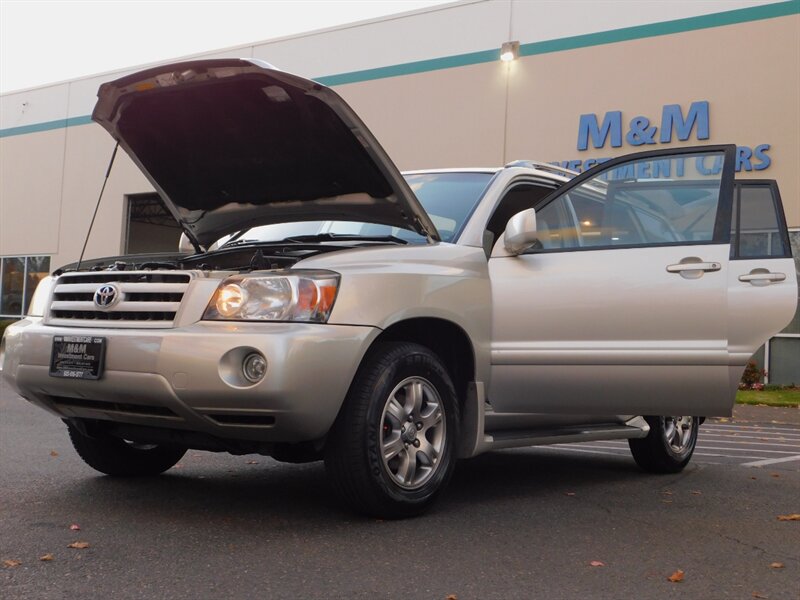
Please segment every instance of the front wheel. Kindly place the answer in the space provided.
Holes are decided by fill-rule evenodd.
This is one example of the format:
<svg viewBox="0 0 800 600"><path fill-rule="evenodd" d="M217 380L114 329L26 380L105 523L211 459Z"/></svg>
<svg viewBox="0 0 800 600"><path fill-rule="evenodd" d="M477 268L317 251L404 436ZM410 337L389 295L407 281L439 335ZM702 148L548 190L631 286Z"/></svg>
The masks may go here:
<svg viewBox="0 0 800 600"><path fill-rule="evenodd" d="M331 432L326 449L325 464L334 488L345 502L360 512L380 518L402 518L420 514L434 502L449 481L455 462L455 444L458 437L458 404L450 376L437 356L425 347L411 343L385 343L373 351L359 370L340 414Z"/></svg>
<svg viewBox="0 0 800 600"><path fill-rule="evenodd" d="M69 436L76 451L86 464L98 471L111 476L143 476L160 474L173 466L182 458L186 451L185 447L169 445L144 445L126 441L101 432L89 437L72 425L68 425Z"/></svg>
<svg viewBox="0 0 800 600"><path fill-rule="evenodd" d="M651 428L646 438L634 439L629 439L629 445L636 463L645 470L656 473L675 473L681 471L690 461L696 445L700 421L699 417L687 416L646 416L645 419Z"/></svg>

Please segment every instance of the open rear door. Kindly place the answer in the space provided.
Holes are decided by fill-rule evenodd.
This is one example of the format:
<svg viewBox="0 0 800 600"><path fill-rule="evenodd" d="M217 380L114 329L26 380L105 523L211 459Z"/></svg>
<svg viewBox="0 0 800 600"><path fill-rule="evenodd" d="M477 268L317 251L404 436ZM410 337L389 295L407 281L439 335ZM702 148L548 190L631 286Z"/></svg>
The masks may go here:
<svg viewBox="0 0 800 600"><path fill-rule="evenodd" d="M777 182L773 180L741 180L735 182L731 239L731 256L728 282L729 328L728 341L731 360L731 389L736 388L743 369L753 353L772 335L787 325L795 313L798 297L796 267L792 256L783 209Z"/></svg>

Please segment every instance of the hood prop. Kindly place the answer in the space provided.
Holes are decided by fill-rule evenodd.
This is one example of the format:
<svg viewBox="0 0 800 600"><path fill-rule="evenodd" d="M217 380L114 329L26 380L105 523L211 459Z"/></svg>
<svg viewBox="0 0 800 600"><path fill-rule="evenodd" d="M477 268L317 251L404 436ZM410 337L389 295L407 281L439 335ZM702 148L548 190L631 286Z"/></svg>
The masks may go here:
<svg viewBox="0 0 800 600"><path fill-rule="evenodd" d="M103 182L95 208L84 242L80 255L76 270L80 270L82 261L95 220L104 191L119 147L119 142L117 142L114 147L105 175Z"/></svg>
<svg viewBox="0 0 800 600"><path fill-rule="evenodd" d="M117 141L114 147L105 175L103 182L94 211L77 264L76 271L80 270L82 262L91 232L93 228L101 201L111 172L119 146L119 141ZM181 222L182 228L186 233L189 240L198 253L203 252L203 249L198 243L191 233L186 230Z"/></svg>

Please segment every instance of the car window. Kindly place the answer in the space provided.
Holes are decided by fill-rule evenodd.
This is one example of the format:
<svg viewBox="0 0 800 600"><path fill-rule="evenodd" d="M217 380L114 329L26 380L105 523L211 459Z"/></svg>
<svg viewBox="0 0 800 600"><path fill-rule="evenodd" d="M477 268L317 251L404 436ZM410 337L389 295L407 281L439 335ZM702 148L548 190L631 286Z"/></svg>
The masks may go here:
<svg viewBox="0 0 800 600"><path fill-rule="evenodd" d="M516 183L507 191L497 205L485 228L491 235L492 242L498 239L503 233L510 218L519 212L534 207L555 189L555 185L549 186L531 183Z"/></svg>
<svg viewBox="0 0 800 600"><path fill-rule="evenodd" d="M478 172L448 172L446 173L426 173L408 174L404 177L438 230L443 241L449 242L454 240L477 205L494 173Z"/></svg>
<svg viewBox="0 0 800 600"><path fill-rule="evenodd" d="M604 170L551 201L537 212L537 229L541 231L540 244L532 248L530 252L576 248L601 248L706 243L713 241L719 202L723 154L709 153L702 155L680 155L636 160Z"/></svg>
<svg viewBox="0 0 800 600"><path fill-rule="evenodd" d="M443 241L448 242L454 241L481 198L494 173L487 172L442 172L436 173L419 173L405 175L406 180L435 225ZM327 233L371 237L393 236L411 243L426 243L427 239L413 230L366 222L329 221L307 221L273 224L254 227L236 236L227 236L219 240L215 246L221 246L230 239L258 241L280 241L288 237L314 235Z"/></svg>
<svg viewBox="0 0 800 600"><path fill-rule="evenodd" d="M769 182L761 183L742 182L736 185L732 225L734 245L732 252L734 258L785 257L790 256L787 237L779 217L777 202L777 186Z"/></svg>

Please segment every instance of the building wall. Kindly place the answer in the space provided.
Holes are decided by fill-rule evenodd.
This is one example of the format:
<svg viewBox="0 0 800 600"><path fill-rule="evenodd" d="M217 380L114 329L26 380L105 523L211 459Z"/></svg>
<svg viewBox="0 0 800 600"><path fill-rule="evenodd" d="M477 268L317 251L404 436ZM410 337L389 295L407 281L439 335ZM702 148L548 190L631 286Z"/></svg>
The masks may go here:
<svg viewBox="0 0 800 600"><path fill-rule="evenodd" d="M341 28L210 53L205 56L253 56L332 85L357 110L401 169L462 166L494 166L518 158L558 161L607 157L661 145L576 149L579 115L593 113L601 120L607 111L622 111L623 124L642 114L658 124L663 104L679 104L685 112L693 101L708 100L711 138L670 144L733 143L749 147L769 143L770 168L742 174L779 179L790 226L800 226L800 4L795 2L694 1L637 3L634 11L629 2L516 2L470 1ZM49 255L54 267L78 258L114 143L89 117L98 85L137 68L0 96L0 256ZM111 175L85 255L112 255L122 251L126 195L153 189L122 152ZM521 41L521 59L509 64L498 61L500 45L511 38Z"/></svg>

